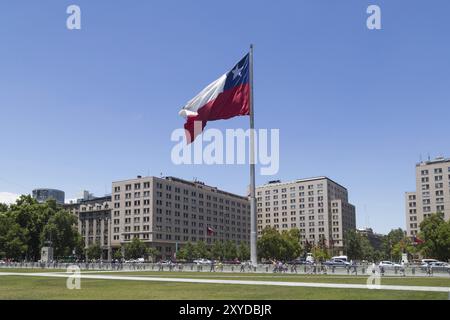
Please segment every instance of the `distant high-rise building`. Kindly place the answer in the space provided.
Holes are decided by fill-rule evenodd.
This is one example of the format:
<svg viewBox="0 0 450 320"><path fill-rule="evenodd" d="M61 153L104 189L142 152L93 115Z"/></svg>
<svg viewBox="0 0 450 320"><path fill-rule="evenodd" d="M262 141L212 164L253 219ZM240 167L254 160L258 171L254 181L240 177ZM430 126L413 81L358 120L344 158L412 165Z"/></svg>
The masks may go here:
<svg viewBox="0 0 450 320"><path fill-rule="evenodd" d="M346 188L326 177L317 177L319 178L304 179L288 182L272 181L256 188L257 200L257 212L258 234L260 235L265 227L271 226L281 231L296 228L300 230L302 242L312 244L324 241L330 249L336 249L335 253L342 251L344 236L347 230L356 229L355 212L355 207L348 202L348 193Z"/></svg>
<svg viewBox="0 0 450 320"><path fill-rule="evenodd" d="M450 160L440 157L433 160L426 161L416 164L416 192L406 192L405 196L406 208L406 218L407 236L415 236L420 230L420 223L427 217L433 213L442 212L446 220L450 220Z"/></svg>
<svg viewBox="0 0 450 320"><path fill-rule="evenodd" d="M63 191L55 189L44 188L40 188L38 189L34 189L32 192L32 197L37 200L37 201L42 203L49 199L53 199L59 204L64 204L65 200L65 194Z"/></svg>

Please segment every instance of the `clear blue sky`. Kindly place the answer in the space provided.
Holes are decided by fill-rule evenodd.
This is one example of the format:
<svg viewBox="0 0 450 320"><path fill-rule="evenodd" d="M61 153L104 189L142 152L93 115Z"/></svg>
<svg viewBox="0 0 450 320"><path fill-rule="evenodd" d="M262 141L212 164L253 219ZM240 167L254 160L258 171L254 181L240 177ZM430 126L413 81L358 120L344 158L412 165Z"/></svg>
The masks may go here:
<svg viewBox="0 0 450 320"><path fill-rule="evenodd" d="M325 175L347 187L351 202L357 206L357 226L371 225L377 232L385 232L395 227L404 227L404 192L415 189L414 165L422 157L442 155L449 156L450 82L449 1L382 1L378 0L318 1L206 1L89 1L85 0L21 1L0 2L0 125L1 145L0 168L0 192L26 193L35 187L52 187L64 190L67 198L73 198L83 188L100 195L111 190L111 181L142 175L173 175L188 179L196 177L212 185L243 195L247 189L248 166L175 166L170 161L170 133L184 123L177 113L183 105L209 83L228 70L246 53L249 43L255 43L255 92L256 126L260 128L280 128L281 144L281 167L277 177L257 177L258 185L272 179L288 180ZM369 4L379 4L382 10L382 31L369 31L366 27L366 9ZM66 30L66 7L71 4L80 5L82 12L82 31ZM208 128L247 127L248 117L227 121L208 123Z"/></svg>

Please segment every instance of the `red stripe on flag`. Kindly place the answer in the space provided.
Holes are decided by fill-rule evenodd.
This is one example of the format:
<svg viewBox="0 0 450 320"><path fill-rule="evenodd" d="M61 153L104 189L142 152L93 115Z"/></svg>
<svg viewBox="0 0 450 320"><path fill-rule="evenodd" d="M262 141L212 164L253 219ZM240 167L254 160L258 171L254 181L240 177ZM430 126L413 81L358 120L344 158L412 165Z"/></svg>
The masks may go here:
<svg viewBox="0 0 450 320"><path fill-rule="evenodd" d="M249 99L250 87L248 83L223 92L217 96L217 98L209 102L198 110L198 115L196 116L188 117L187 121L184 126L186 133L187 142L190 143L194 141L197 136L201 133L206 125L207 121L211 121L228 119L237 116L250 115L250 103ZM195 121L202 121L201 131L195 133L194 126Z"/></svg>

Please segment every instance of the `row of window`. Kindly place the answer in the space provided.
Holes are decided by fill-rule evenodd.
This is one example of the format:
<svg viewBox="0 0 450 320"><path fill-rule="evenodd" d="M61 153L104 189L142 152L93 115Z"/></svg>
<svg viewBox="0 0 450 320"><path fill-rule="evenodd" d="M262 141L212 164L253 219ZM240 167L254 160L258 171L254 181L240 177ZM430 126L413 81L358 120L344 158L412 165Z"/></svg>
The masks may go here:
<svg viewBox="0 0 450 320"><path fill-rule="evenodd" d="M435 168L434 170L434 174L441 174L443 173L443 169L441 168ZM421 173L422 176L427 175L429 174L429 170L422 170ZM447 172L450 172L450 167L448 167L447 170Z"/></svg>

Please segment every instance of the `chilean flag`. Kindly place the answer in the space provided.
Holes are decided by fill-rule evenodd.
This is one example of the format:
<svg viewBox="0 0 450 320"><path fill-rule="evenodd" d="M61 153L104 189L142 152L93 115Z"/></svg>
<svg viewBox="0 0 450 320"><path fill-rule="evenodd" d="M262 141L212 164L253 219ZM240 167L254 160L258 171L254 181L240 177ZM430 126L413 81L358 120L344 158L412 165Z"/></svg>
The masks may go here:
<svg viewBox="0 0 450 320"><path fill-rule="evenodd" d="M206 125L207 121L212 121L231 118L237 116L250 115L250 108L249 53L244 58L235 65L233 69L210 84L195 97L186 104L178 114L186 119L184 127L186 131L186 136L188 144L194 141L197 135L201 133Z"/></svg>
<svg viewBox="0 0 450 320"><path fill-rule="evenodd" d="M207 235L209 236L213 235L215 231L214 230L212 227L208 226L207 227Z"/></svg>

